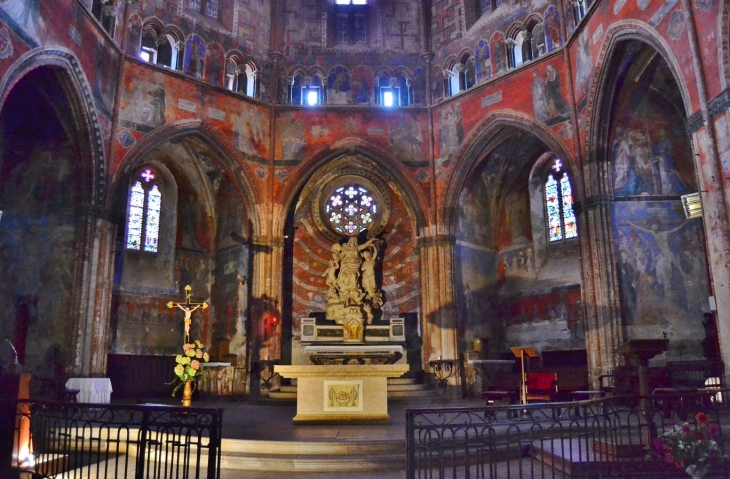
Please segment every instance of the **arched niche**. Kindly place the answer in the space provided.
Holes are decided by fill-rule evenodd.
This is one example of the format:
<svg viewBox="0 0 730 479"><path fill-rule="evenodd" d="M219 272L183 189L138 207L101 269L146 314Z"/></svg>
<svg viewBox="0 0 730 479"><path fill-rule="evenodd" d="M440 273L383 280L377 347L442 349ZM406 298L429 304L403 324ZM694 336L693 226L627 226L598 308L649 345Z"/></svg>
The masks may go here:
<svg viewBox="0 0 730 479"><path fill-rule="evenodd" d="M406 315L406 336L416 340L418 336L418 312L420 308L420 257L416 238L417 232L416 215L407 195L387 169L364 155L346 153L337 155L317 169L301 187L290 204L286 221L283 284L283 318L282 362L296 364L309 364L309 359L303 353L300 337L300 320L304 317L316 317L323 323L335 323L324 319L327 289L325 273L332 257L332 245L347 240L351 235L340 234L326 225L327 218L324 206L331 192L342 186L360 185L376 194L370 195L380 202L379 207L387 210L369 229L384 242L380 249L376 270L376 283L385 298L381 313L375 315L374 324L386 324L391 317ZM412 368L420 368L420 348L415 357L404 357L402 361L413 361ZM352 236L359 237L359 243L364 243L366 232L357 230Z"/></svg>
<svg viewBox="0 0 730 479"><path fill-rule="evenodd" d="M53 370L47 368L45 357L56 342L62 350L58 355L62 360L55 369L63 374L71 371L76 357L75 342L78 318L72 313L79 303L81 276L79 261L87 247L82 226L84 207L93 201L92 184L93 160L81 103L75 92L74 80L62 66L35 65L21 75L22 66L15 70L11 88L3 93L5 98L0 116L0 209L3 213L0 223L0 263L4 272L0 284L0 335L16 342L19 353L24 351L23 364L34 377L34 386L47 395L52 393L54 383ZM1 348L3 360L14 360L12 353L4 354L6 345Z"/></svg>
<svg viewBox="0 0 730 479"><path fill-rule="evenodd" d="M584 353L585 345L581 298L580 266L577 242L563 252L561 259L551 270L546 236L548 229L541 172L548 161L559 157L541 137L532 132L517 126L495 125L474 142L485 142L468 173L462 175L452 222L456 241L454 263L456 301L461 340L465 350L469 350L474 339L482 339L486 354L494 358L508 352L511 346L529 345L544 353L573 350Z"/></svg>
<svg viewBox="0 0 730 479"><path fill-rule="evenodd" d="M153 144L150 148L125 159L119 170L126 173L116 181L115 209L118 214L128 211L127 185L132 184L148 168L156 172L165 189L162 194L173 204L163 204L162 220L167 218L167 224L160 225L160 253L165 243L171 248L161 256L126 251L126 224L119 224L111 316L113 335L110 347L110 377L122 378L128 368L138 367L140 360L159 361L167 355L179 353L183 339L183 312L167 308L168 301L181 301L184 297L184 286L191 285L194 300L209 302L210 307L193 313L191 337L203 342L214 361L231 362L245 369L249 363L247 328L249 287L247 281L251 276L251 225L249 197L241 189L241 173L229 169L225 155L203 135L191 133L171 136ZM144 393L156 398L170 394L164 386L151 386ZM120 397L133 397L141 392L130 385L119 391ZM129 260L135 255L139 258L136 265Z"/></svg>
<svg viewBox="0 0 730 479"><path fill-rule="evenodd" d="M669 338L669 349L664 359L671 361L714 359L706 347L714 338L707 336L702 322L710 311L706 250L702 219L687 219L681 206L681 195L698 191L698 184L690 137L685 127L687 122L685 101L672 67L662 54L643 39L628 36L615 42L606 63L608 70L603 79L597 142L601 145L597 160L605 162L607 180L603 186L613 200L610 211L611 220L609 233L612 243L611 254L616 265L616 292L619 300L621 321L627 339Z"/></svg>

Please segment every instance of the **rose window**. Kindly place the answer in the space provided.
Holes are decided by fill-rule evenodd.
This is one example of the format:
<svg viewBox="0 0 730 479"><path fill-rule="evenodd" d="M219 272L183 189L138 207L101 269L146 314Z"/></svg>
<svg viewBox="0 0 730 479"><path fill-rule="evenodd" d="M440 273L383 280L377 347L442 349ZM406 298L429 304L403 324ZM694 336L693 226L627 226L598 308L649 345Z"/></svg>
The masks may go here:
<svg viewBox="0 0 730 479"><path fill-rule="evenodd" d="M336 231L347 236L353 236L371 227L378 212L378 205L370 191L364 186L357 184L348 184L335 189L328 198L325 208L325 215L331 227Z"/></svg>

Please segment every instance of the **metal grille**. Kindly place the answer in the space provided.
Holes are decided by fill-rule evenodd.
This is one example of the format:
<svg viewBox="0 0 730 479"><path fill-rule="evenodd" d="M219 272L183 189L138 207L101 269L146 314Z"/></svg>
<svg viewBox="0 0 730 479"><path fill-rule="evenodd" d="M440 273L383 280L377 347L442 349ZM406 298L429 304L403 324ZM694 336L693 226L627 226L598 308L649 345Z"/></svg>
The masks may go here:
<svg viewBox="0 0 730 479"><path fill-rule="evenodd" d="M132 478L136 479L197 478L218 479L220 467L220 447L223 410L156 406L111 406L92 404L37 402L0 403L0 430L12 430L16 433L10 438L0 442L0 477L4 470L17 475L18 471L34 472L34 477L62 477L71 479L91 477L101 479Z"/></svg>
<svg viewBox="0 0 730 479"><path fill-rule="evenodd" d="M686 472L653 453L651 449L652 441L673 427L686 421L694 428L696 412L705 412L716 429L719 448L718 458L706 477L730 477L726 455L729 449L726 437L730 426L730 409L718 402L714 391L705 393L672 393L642 397L615 397L590 401L476 408L410 409L406 410L407 430L407 478L449 479L464 478L492 479L531 478L633 478L659 478L688 477Z"/></svg>

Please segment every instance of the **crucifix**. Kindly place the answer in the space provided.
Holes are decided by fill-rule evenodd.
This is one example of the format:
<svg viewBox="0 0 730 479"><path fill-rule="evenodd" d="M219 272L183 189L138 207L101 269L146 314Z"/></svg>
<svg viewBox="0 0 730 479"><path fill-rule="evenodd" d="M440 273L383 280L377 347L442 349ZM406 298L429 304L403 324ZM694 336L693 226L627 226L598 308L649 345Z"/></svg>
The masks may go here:
<svg viewBox="0 0 730 479"><path fill-rule="evenodd" d="M171 301L166 304L169 309L178 308L185 312L184 321L185 332L184 337L184 343L190 343L189 336L191 321L191 316L192 312L200 308L205 309L209 306L207 302L198 302L192 301L192 287L188 284L185 288L185 302L173 302Z"/></svg>

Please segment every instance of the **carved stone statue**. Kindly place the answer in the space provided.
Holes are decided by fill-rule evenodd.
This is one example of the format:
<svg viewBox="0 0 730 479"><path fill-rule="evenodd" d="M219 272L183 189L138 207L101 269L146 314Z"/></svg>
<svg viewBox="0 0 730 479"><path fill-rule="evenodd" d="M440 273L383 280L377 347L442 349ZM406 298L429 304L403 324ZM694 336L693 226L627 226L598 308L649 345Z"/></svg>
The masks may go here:
<svg viewBox="0 0 730 479"><path fill-rule="evenodd" d="M373 312L379 309L383 305L382 294L378 289L375 278L375 269L380 241L373 237L360 246L356 238L352 237L343 245L336 244L332 245L332 258L324 275L328 289L327 296L326 315L327 319L333 320L338 324L343 325L345 341L363 341L363 322L366 317L368 325L373 321Z"/></svg>

